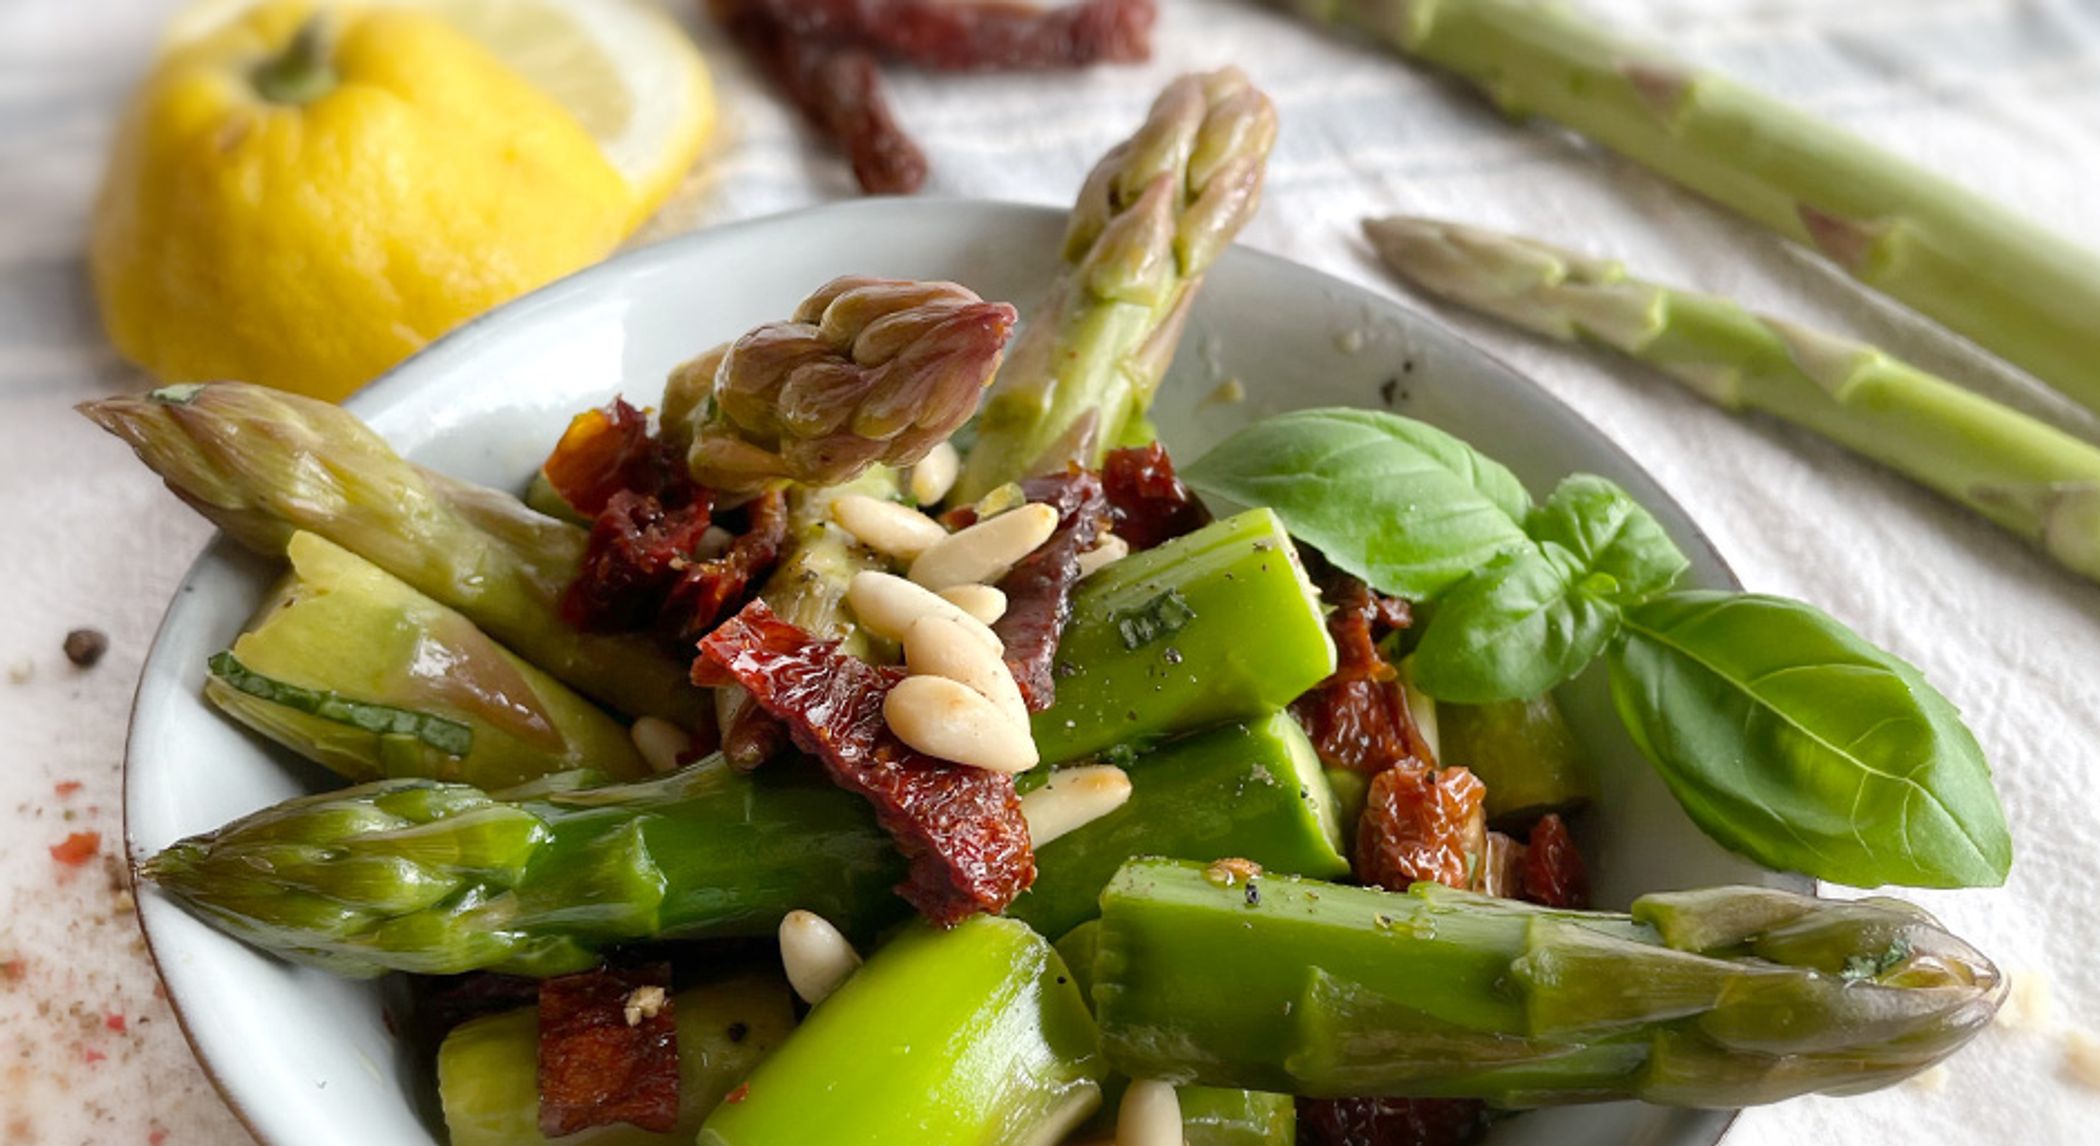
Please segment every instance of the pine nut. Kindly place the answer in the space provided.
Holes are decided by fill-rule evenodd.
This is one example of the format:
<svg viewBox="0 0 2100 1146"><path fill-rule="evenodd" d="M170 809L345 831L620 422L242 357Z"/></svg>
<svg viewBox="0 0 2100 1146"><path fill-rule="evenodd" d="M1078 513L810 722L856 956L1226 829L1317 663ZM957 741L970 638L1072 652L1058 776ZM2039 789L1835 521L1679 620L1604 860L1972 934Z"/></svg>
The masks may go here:
<svg viewBox="0 0 2100 1146"><path fill-rule="evenodd" d="M1177 1092L1171 1084L1154 1079L1141 1079L1130 1082L1119 1107L1115 1140L1116 1146L1183 1146L1184 1130Z"/></svg>
<svg viewBox="0 0 2100 1146"><path fill-rule="evenodd" d="M1026 771L1040 762L1037 749L1028 730L1016 724L997 704L965 685L939 676L911 676L897 684L885 698L884 713L891 731L910 747L940 759L1008 774Z"/></svg>
<svg viewBox="0 0 2100 1146"><path fill-rule="evenodd" d="M900 560L910 560L949 535L942 526L924 514L897 503L859 494L837 496L830 506L833 519L863 544L887 556Z"/></svg>
<svg viewBox="0 0 2100 1146"><path fill-rule="evenodd" d="M676 770L684 756L692 750L691 736L682 728L667 720L650 715L636 719L630 729L630 735L635 747L652 771L662 773Z"/></svg>
<svg viewBox="0 0 2100 1146"><path fill-rule="evenodd" d="M909 493L920 506L934 505L940 502L953 486L959 474L960 454L949 441L941 441L910 469Z"/></svg>
<svg viewBox="0 0 2100 1146"><path fill-rule="evenodd" d="M994 583L1017 563L1049 539L1056 528L1060 516L1056 509L1044 503L1029 503L951 535L927 549L911 564L910 579L934 591L966 583Z"/></svg>
<svg viewBox="0 0 2100 1146"><path fill-rule="evenodd" d="M1127 773L1115 766L1103 764L1063 768L1053 772L1043 786L1021 797L1022 811L1029 826L1032 845L1037 848L1115 811L1128 801L1133 787Z"/></svg>
<svg viewBox="0 0 2100 1146"><path fill-rule="evenodd" d="M940 591L938 595L986 625L995 624L1004 614L1009 603L1004 592L993 586L977 584L955 585Z"/></svg>
<svg viewBox="0 0 2100 1146"><path fill-rule="evenodd" d="M823 917L805 910L793 910L783 918L778 932L783 968L791 986L798 996L814 1007L837 989L861 964L860 957L843 935Z"/></svg>
<svg viewBox="0 0 2100 1146"><path fill-rule="evenodd" d="M729 550L736 540L736 536L720 526L709 525L695 544L694 554L697 558L710 560L721 556Z"/></svg>
<svg viewBox="0 0 2100 1146"><path fill-rule="evenodd" d="M855 574L848 587L847 600L860 626L879 638L899 641L919 617L929 615L947 616L959 621L1002 656L1004 652L1003 642L983 623L956 605L915 583L894 575L868 569Z"/></svg>
<svg viewBox="0 0 2100 1146"><path fill-rule="evenodd" d="M927 614L914 622L902 640L905 663L912 674L943 677L967 686L994 703L1020 727L1027 728L1029 716L1026 704L1008 665L969 630L952 618Z"/></svg>
<svg viewBox="0 0 2100 1146"><path fill-rule="evenodd" d="M1079 579L1085 579L1101 568L1129 555L1130 549L1128 542L1111 532L1102 536L1094 548L1078 555Z"/></svg>

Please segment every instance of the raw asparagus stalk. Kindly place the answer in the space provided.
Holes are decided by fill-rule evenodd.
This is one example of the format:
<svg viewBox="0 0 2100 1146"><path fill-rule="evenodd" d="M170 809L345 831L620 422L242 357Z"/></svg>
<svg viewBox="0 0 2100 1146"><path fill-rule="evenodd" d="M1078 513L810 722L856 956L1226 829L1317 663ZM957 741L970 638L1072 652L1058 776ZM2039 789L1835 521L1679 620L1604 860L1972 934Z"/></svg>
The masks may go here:
<svg viewBox="0 0 2100 1146"><path fill-rule="evenodd" d="M267 555L281 555L294 532L309 531L345 548L462 615L522 657L592 698L631 715L655 715L696 727L706 719L706 694L689 684L686 666L643 636L582 633L560 619L559 598L578 568L587 537L582 530L530 511L508 495L440 477L405 461L357 418L333 405L257 386L222 383L164 388L141 398L115 398L82 404L82 413L129 443L179 497L244 545Z"/></svg>
<svg viewBox="0 0 2100 1146"><path fill-rule="evenodd" d="M1292 1096L1240 1089L1187 1086L1178 1088L1185 1146L1291 1146L1296 1140L1296 1113Z"/></svg>
<svg viewBox="0 0 2100 1146"><path fill-rule="evenodd" d="M954 497L961 502L973 501L1004 482L1059 469L1070 460L1093 466L1133 433L1151 440L1143 415L1173 355L1191 303L1206 272L1257 208L1267 155L1277 132L1273 107L1237 68L1179 77L1162 92L1140 130L1098 162L1079 195L1064 240L1065 273L1031 318L988 402Z"/></svg>
<svg viewBox="0 0 2100 1146"><path fill-rule="evenodd" d="M2007 987L1994 965L1917 908L1895 900L1825 901L1770 889L1724 888L1643 896L1628 915L1556 911L1420 883L1405 895L1272 875L1230 881L1198 864L1139 859L1125 868L1104 894L1091 991L1113 1064L1129 1074L1326 1097L1357 1095L1476 1098L1512 1108L1632 1098L1669 1105L1728 1108L1812 1093L1852 1093L1892 1083L1946 1057L1989 1024Z"/></svg>
<svg viewBox="0 0 2100 1146"><path fill-rule="evenodd" d="M1038 877L1032 888L1010 904L1006 914L1031 924L1046 935L1061 935L1097 913L1100 892L1131 855L1152 855L1207 861L1230 856L1243 856L1274 870L1325 878L1346 877L1350 865L1342 852L1341 825L1330 803L1318 758L1306 736L1288 714L1277 713L1254 722L1232 725L1169 743L1131 763L1132 795L1120 809L1037 849Z"/></svg>
<svg viewBox="0 0 2100 1146"><path fill-rule="evenodd" d="M744 974L678 991L672 997L679 1051L679 1113L677 1130L661 1135L623 1124L597 1127L553 1141L542 1136L538 1123L540 1096L537 1076L538 1020L533 1008L479 1018L457 1027L445 1037L437 1056L438 1090L451 1146L635 1146L690 1145L708 1113L794 1030L792 995L779 976Z"/></svg>
<svg viewBox="0 0 2100 1146"><path fill-rule="evenodd" d="M544 976L592 967L607 944L646 937L768 937L786 911L805 907L862 936L906 913L890 890L906 867L862 801L804 768L782 766L744 777L716 757L656 780L630 785L563 791L553 784L528 799L507 802L471 787L422 781L384 781L289 801L171 846L142 865L143 875L224 930L254 945L353 976L397 970L435 975L489 969Z"/></svg>
<svg viewBox="0 0 2100 1146"><path fill-rule="evenodd" d="M1424 220L1397 218L1366 222L1366 231L1392 269L1430 292L1557 339L1590 341L1653 365L1691 390L1731 411L1759 410L1801 425L1910 477L2029 540L2074 572L2100 581L2100 448L1892 358L1876 348L1749 312L1732 301L1633 279L1618 262L1594 259L1519 237ZM2011 273L2001 264L1989 278L1998 283Z"/></svg>
<svg viewBox="0 0 2100 1146"><path fill-rule="evenodd" d="M300 532L286 546L293 573L258 613L259 623L210 663L205 695L236 720L353 781L412 776L501 789L549 774L588 768L620 779L638 779L650 773L624 728L563 685L496 644L458 613L433 601L372 564L312 533Z"/></svg>
<svg viewBox="0 0 2100 1146"><path fill-rule="evenodd" d="M1143 745L1170 735L1225 722L1258 718L1280 708L1334 671L1336 653L1318 600L1281 522L1267 508L1249 511L1111 564L1081 583L1073 599L1073 617L1058 646L1056 701L1031 721L1042 758L1059 763L1084 758L1119 745Z"/></svg>
<svg viewBox="0 0 2100 1146"><path fill-rule="evenodd" d="M1478 705L1438 704L1444 763L1468 768L1486 785L1486 815L1493 821L1523 820L1551 811L1567 811L1588 802L1595 793L1592 767L1550 692L1534 698Z"/></svg>
<svg viewBox="0 0 2100 1146"><path fill-rule="evenodd" d="M701 1146L847 1146L918 1142L1009 1146L1056 1142L1098 1107L1105 1070L1097 1027L1052 945L1023 923L980 915L942 933L917 924L880 949L753 1072L742 1099L718 1107L699 1132Z"/></svg>
<svg viewBox="0 0 2100 1146"><path fill-rule="evenodd" d="M2090 318L2100 311L2100 256L1971 192L1780 101L1617 37L1569 5L1517 0L1281 0L1309 18L1357 27L1407 55L1470 81L1507 114L1545 116L1830 259L1844 271L1959 332L2089 407L2100 409L2100 332Z"/></svg>

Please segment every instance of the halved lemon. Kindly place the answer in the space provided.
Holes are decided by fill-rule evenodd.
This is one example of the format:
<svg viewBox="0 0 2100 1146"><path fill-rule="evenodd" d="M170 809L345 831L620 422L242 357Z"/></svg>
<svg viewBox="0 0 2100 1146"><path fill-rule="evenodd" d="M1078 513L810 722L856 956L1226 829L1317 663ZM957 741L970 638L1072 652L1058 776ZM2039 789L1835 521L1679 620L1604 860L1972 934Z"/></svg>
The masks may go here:
<svg viewBox="0 0 2100 1146"><path fill-rule="evenodd" d="M661 10L630 0L390 0L390 4L429 10L482 44L528 81L563 105L585 128L635 191L637 210L630 224L640 224L676 189L713 132L717 113L705 62L683 29ZM257 0L193 0L172 18L163 37L163 50L198 38L250 9Z"/></svg>

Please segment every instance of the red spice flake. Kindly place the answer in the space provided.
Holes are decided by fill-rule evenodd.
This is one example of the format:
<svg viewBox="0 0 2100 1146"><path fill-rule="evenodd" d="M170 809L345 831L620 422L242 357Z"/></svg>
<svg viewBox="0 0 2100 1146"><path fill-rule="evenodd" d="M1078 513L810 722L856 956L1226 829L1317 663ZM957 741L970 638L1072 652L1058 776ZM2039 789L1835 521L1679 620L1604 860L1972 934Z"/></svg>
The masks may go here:
<svg viewBox="0 0 2100 1146"><path fill-rule="evenodd" d="M149 1133L147 1138L148 1146L163 1146L170 1134L165 1128L155 1127Z"/></svg>
<svg viewBox="0 0 2100 1146"><path fill-rule="evenodd" d="M1338 648L1337 671L1326 680L1293 702L1291 710L1307 731L1323 764L1373 774L1410 759L1434 766L1434 754L1412 716L1394 670L1377 649L1377 640L1412 623L1407 602L1375 593L1358 578L1324 567L1318 576L1324 598L1332 607L1327 624Z"/></svg>
<svg viewBox="0 0 2100 1146"><path fill-rule="evenodd" d="M90 1047L82 1048L81 1059L84 1064L91 1065L106 1060L107 1056L103 1051Z"/></svg>
<svg viewBox="0 0 2100 1146"><path fill-rule="evenodd" d="M724 1096L724 1102L733 1105L739 1105L749 1097L750 1087L748 1082L741 1082Z"/></svg>
<svg viewBox="0 0 2100 1146"><path fill-rule="evenodd" d="M668 963L642 967L598 970L544 980L538 992L538 1083L540 1095L539 1128L544 1136L556 1138L590 1128L623 1122L652 1133L668 1133L676 1127L679 1097L678 1049L673 1004L667 995L651 1015L629 1007L630 997L643 988L666 990L671 982Z"/></svg>
<svg viewBox="0 0 2100 1146"><path fill-rule="evenodd" d="M605 408L587 411L574 417L540 471L554 491L574 512L591 519L604 511L614 495L622 491L654 496L673 503L684 499L677 491L688 484L681 457L650 433L647 414L618 398Z"/></svg>
<svg viewBox="0 0 2100 1146"><path fill-rule="evenodd" d="M1547 814L1532 827L1520 871L1521 899L1553 908L1586 908L1589 902L1586 866L1570 832L1559 814Z"/></svg>
<svg viewBox="0 0 2100 1146"><path fill-rule="evenodd" d="M1430 769L1416 761L1381 772L1372 779L1356 838L1355 872L1362 882L1398 892L1421 880L1461 889L1470 888L1475 866L1485 847L1484 785L1465 768Z"/></svg>
<svg viewBox="0 0 2100 1146"><path fill-rule="evenodd" d="M1114 450L1107 455L1100 476L1112 514L1114 532L1136 550L1147 549L1200 528L1211 520L1211 514L1179 478L1163 446L1157 443L1143 447Z"/></svg>
<svg viewBox="0 0 2100 1146"><path fill-rule="evenodd" d="M883 699L905 674L901 669L868 664L776 617L763 601L755 601L700 642L702 659L744 687L759 705L785 723L796 746L822 760L835 783L866 798L910 865L908 879L896 890L922 914L941 926L951 926L974 912L999 912L1033 882L1036 870L1027 827L1011 777L930 757L906 746L890 732L883 715Z"/></svg>
<svg viewBox="0 0 2100 1146"><path fill-rule="evenodd" d="M112 1012L105 1015L104 1025L106 1029L114 1032L123 1033L127 1031L127 1022L124 1015Z"/></svg>
<svg viewBox="0 0 2100 1146"><path fill-rule="evenodd" d="M17 956L0 963L0 979L4 979L10 982L18 982L26 978L28 968L27 959Z"/></svg>
<svg viewBox="0 0 2100 1146"><path fill-rule="evenodd" d="M1031 478L1021 484L1028 501L1052 505L1059 513L1059 524L1046 542L1024 558L996 585L1007 597L1007 609L992 627L1006 648L1006 660L1030 712L1049 708L1055 697L1054 656L1071 614L1071 595L1079 577L1079 553L1093 547L1106 520L1107 506L1099 477L1075 467L1064 473Z"/></svg>
<svg viewBox="0 0 2100 1146"><path fill-rule="evenodd" d="M1302 1146L1462 1146L1480 1140L1488 1126L1485 1104L1475 1100L1372 1098L1301 1099L1297 1101L1298 1141Z"/></svg>
<svg viewBox="0 0 2100 1146"><path fill-rule="evenodd" d="M79 866L91 859L98 853L101 841L100 833L89 831L69 834L64 841L47 849L56 862L70 866Z"/></svg>
<svg viewBox="0 0 2100 1146"><path fill-rule="evenodd" d="M862 46L920 67L942 70L1035 70L1074 67L1101 62L1141 62L1149 58L1149 36L1156 16L1154 0L1079 0L1049 8L1008 0L992 3L956 3L951 0L755 0L771 17L793 35Z"/></svg>
<svg viewBox="0 0 2100 1146"><path fill-rule="evenodd" d="M68 780L54 783L54 793L60 798L68 798L82 789L83 782L75 780Z"/></svg>

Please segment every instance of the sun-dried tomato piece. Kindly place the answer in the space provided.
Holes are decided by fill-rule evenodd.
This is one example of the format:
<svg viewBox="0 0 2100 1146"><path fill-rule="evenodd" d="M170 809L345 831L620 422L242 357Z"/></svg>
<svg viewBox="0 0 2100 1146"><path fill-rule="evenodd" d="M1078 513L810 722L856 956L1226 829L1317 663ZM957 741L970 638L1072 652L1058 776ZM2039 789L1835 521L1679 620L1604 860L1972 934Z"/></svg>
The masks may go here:
<svg viewBox="0 0 2100 1146"><path fill-rule="evenodd" d="M780 23L765 4L752 0L710 0L715 17L753 58L760 62L814 125L846 152L861 190L871 194L912 194L922 185L928 168L924 155L896 122L885 98L875 56L865 48L797 35Z"/></svg>
<svg viewBox="0 0 2100 1146"><path fill-rule="evenodd" d="M902 669L868 664L778 618L762 600L754 601L700 642L701 656L745 688L757 703L785 723L796 746L822 760L835 783L868 799L911 867L898 892L932 922L949 927L975 912L999 912L1033 882L1037 869L1012 777L933 758L911 748L891 734L883 715L884 697L905 676Z"/></svg>
<svg viewBox="0 0 2100 1146"><path fill-rule="evenodd" d="M1567 826L1558 814L1548 814L1540 819L1531 830L1520 870L1521 898L1545 906L1557 908L1587 908L1589 900L1586 866Z"/></svg>
<svg viewBox="0 0 2100 1146"><path fill-rule="evenodd" d="M1106 521L1108 511L1099 477L1075 467L1063 473L1029 478L1021 484L1028 501L1050 505L1059 511L1059 524L1048 540L1013 567L996 585L1007 597L1007 609L992 627L1006 648L1005 658L1030 711L1047 709L1055 698L1054 656L1071 614L1071 595L1079 576L1079 553L1093 547Z"/></svg>
<svg viewBox="0 0 2100 1146"><path fill-rule="evenodd" d="M653 1133L670 1133L677 1125L680 1081L675 1019L669 994L670 970L668 963L636 968L597 970L549 979L541 984L538 1000L538 1082L540 1094L539 1129L545 1137L556 1138L593 1127L625 1123Z"/></svg>
<svg viewBox="0 0 2100 1146"><path fill-rule="evenodd" d="M1383 771L1373 777L1356 836L1355 874L1364 883L1400 892L1416 881L1428 881L1459 889L1468 889L1486 842L1484 808L1485 786L1465 768L1431 769L1414 761Z"/></svg>
<svg viewBox="0 0 2100 1146"><path fill-rule="evenodd" d="M1379 638L1412 622L1407 602L1375 593L1359 579L1315 561L1316 579L1331 610L1327 624L1337 646L1337 672L1292 703L1291 709L1309 735L1324 765L1374 774L1410 759L1435 766L1435 755L1414 719L1393 668L1376 648Z"/></svg>
<svg viewBox="0 0 2100 1146"><path fill-rule="evenodd" d="M594 521L579 573L567 588L562 603L563 618L576 627L604 631L638 630L652 625L661 610L665 594L676 584L711 521L709 498L702 496L683 506L669 510L653 495L624 490L614 493Z"/></svg>
<svg viewBox="0 0 2100 1146"><path fill-rule="evenodd" d="M1114 532L1136 550L1147 549L1200 528L1212 519L1208 509L1178 477L1164 447L1155 442L1149 446L1114 450L1107 455L1101 473L1104 491L1112 510Z"/></svg>
<svg viewBox="0 0 2100 1146"><path fill-rule="evenodd" d="M1075 67L1101 62L1142 62L1150 57L1150 32L1156 16L1154 0L1080 0L1051 7L1001 0L958 3L953 0L759 0L773 17L795 34L866 47L918 66L944 70L1029 70Z"/></svg>
<svg viewBox="0 0 2100 1146"><path fill-rule="evenodd" d="M713 628L726 615L742 605L753 584L773 567L787 538L788 522L785 493L775 488L762 493L744 507L745 527L721 556L687 564L665 596L660 614L662 627L680 646L687 646Z"/></svg>
<svg viewBox="0 0 2100 1146"><path fill-rule="evenodd" d="M1474 1100L1448 1099L1345 1098L1337 1099L1298 1099L1298 1146L1465 1146L1483 1136L1488 1126L1485 1104Z"/></svg>
<svg viewBox="0 0 2100 1146"><path fill-rule="evenodd" d="M680 458L650 432L648 415L617 397L610 405L575 415L540 472L569 508L589 518L600 514L619 491L656 496L661 504L678 505L690 499L690 484Z"/></svg>
<svg viewBox="0 0 2100 1146"><path fill-rule="evenodd" d="M452 976L414 976L409 981L416 998L414 1013L433 1030L441 1034L471 1019L533 1005L538 995L541 980L494 972L471 972Z"/></svg>

